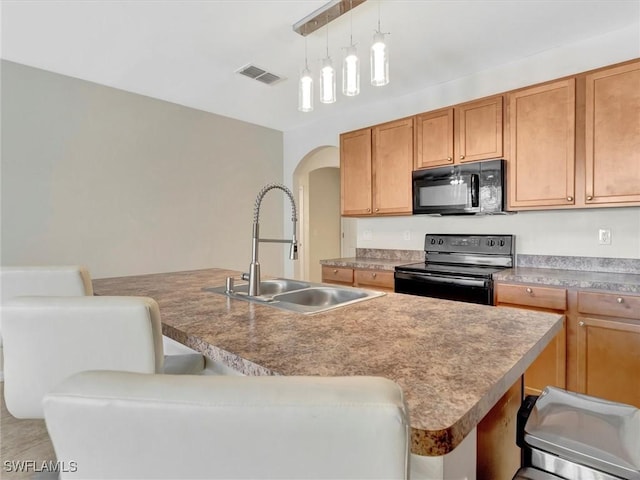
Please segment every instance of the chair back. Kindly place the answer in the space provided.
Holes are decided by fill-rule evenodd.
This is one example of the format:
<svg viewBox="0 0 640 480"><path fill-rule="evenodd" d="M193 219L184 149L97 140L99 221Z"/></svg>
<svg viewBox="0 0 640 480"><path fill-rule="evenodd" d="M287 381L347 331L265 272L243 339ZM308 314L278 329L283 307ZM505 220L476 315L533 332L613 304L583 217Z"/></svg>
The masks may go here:
<svg viewBox="0 0 640 480"><path fill-rule="evenodd" d="M5 381L4 391L7 408L12 415L19 418L43 418L41 402L44 394L69 375L86 370L117 370L147 373L161 373L163 369L163 355L160 316L158 305L153 299L141 297L80 296L75 297L16 297L5 302L3 306L4 367Z"/></svg>
<svg viewBox="0 0 640 480"><path fill-rule="evenodd" d="M409 418L400 387L390 380L374 377L297 377L273 376L265 377L148 375L119 372L82 372L66 380L46 395L43 403L46 422L58 460L68 465L73 460L75 472L61 472L61 479L167 478L250 479L268 478L323 479L407 479L409 452Z"/></svg>
<svg viewBox="0 0 640 480"><path fill-rule="evenodd" d="M18 266L16 267L1 267L0 272L0 298L3 303L7 300L16 296L37 295L62 296L73 296L94 295L90 276L88 270L81 266Z"/></svg>

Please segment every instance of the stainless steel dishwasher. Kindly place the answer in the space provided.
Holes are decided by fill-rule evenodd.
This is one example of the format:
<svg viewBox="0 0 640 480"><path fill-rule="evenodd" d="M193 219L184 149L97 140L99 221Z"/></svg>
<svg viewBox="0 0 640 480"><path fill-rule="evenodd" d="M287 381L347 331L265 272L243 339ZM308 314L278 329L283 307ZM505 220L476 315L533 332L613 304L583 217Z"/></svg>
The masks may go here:
<svg viewBox="0 0 640 480"><path fill-rule="evenodd" d="M526 396L518 414L517 441L523 452L523 468L515 475L514 480L554 480L558 479L581 480L640 480L640 410L632 406L608 401L547 386L540 396Z"/></svg>

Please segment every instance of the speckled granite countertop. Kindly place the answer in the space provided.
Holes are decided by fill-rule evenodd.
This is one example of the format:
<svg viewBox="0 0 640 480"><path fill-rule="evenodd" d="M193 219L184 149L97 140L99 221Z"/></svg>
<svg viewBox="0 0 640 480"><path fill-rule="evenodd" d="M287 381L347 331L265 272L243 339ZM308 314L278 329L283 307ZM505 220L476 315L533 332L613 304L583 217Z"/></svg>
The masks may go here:
<svg viewBox="0 0 640 480"><path fill-rule="evenodd" d="M424 251L404 250L372 249L363 249L357 248L355 257L350 257L320 260L320 264L328 266L362 269L373 269L394 271L396 266L406 264L424 261Z"/></svg>
<svg viewBox="0 0 640 480"><path fill-rule="evenodd" d="M562 316L519 309L486 306L391 293L384 296L311 316L288 312L203 291L203 287L222 286L227 275L239 273L218 269L203 270L94 280L94 291L101 295L138 295L152 297L159 303L164 333L212 358L251 375L311 375L334 376L370 375L391 378L402 387L409 408L412 428L412 452L421 455L443 455L454 449L520 376L562 327Z"/></svg>
<svg viewBox="0 0 640 480"><path fill-rule="evenodd" d="M620 293L633 293L640 294L640 275L629 273L597 272L577 270L554 269L550 268L516 267L493 274L494 281L513 283L524 283L573 288L602 290Z"/></svg>

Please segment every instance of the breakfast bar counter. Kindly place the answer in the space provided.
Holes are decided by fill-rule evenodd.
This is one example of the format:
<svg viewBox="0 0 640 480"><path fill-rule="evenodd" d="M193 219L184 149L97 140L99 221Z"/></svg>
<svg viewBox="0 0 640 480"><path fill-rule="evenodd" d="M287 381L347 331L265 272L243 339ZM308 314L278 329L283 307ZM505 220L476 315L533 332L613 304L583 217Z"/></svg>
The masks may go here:
<svg viewBox="0 0 640 480"><path fill-rule="evenodd" d="M397 382L404 391L410 412L412 453L425 456L445 455L454 450L479 423L511 386L518 381L526 369L563 326L562 315L507 308L501 308L393 293L313 315L293 313L208 292L202 288L224 285L226 276L239 277L239 272L220 269L200 270L93 280L95 293L99 295L131 295L152 297L159 303L164 334L247 375L382 376Z"/></svg>

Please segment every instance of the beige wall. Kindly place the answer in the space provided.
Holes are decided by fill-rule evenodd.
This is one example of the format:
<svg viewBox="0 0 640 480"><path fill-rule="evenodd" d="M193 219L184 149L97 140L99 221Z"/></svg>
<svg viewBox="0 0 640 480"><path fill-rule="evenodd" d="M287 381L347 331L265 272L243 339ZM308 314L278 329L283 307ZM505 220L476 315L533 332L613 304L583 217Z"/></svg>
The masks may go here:
<svg viewBox="0 0 640 480"><path fill-rule="evenodd" d="M101 277L204 268L215 266L246 270L250 261L250 241L254 199L261 186L269 182L282 182L282 136L281 132L14 63L2 61L1 264L86 264L95 277ZM261 211L261 234L276 238L282 235L284 197L272 194L266 196ZM262 249L262 272L281 275L284 249L266 244Z"/></svg>
<svg viewBox="0 0 640 480"><path fill-rule="evenodd" d="M320 260L328 258L338 258L341 252L340 231L341 227L340 216L340 169L328 167L311 171L309 175L309 228L308 247L310 267L309 276L309 281L320 282L322 278Z"/></svg>

